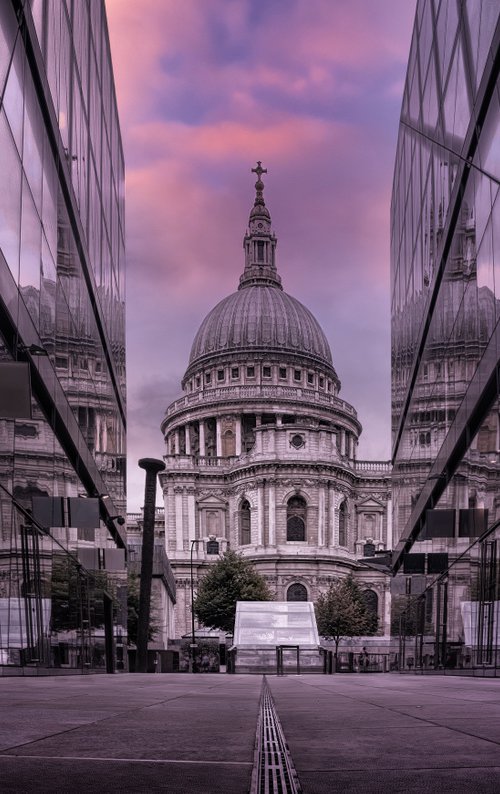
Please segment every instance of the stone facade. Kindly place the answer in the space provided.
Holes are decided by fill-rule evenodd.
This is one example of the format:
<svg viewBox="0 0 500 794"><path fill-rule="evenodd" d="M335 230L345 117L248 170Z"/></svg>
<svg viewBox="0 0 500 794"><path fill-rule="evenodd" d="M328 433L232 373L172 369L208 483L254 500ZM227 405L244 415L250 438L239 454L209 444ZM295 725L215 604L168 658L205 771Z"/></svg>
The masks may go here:
<svg viewBox="0 0 500 794"><path fill-rule="evenodd" d="M207 540L218 539L221 553L230 547L250 559L280 600L314 600L335 579L353 573L378 611L382 633L386 630L389 601L387 577L361 560L392 545L389 462L358 462L357 449L361 426L354 408L339 397L340 385L326 337L314 317L304 306L283 291L275 263L276 240L263 198L262 168L257 167L256 197L244 242L245 268L237 291L220 302L205 318L194 340L189 365L183 380L184 396L169 406L161 426L166 445L165 470L159 475L165 502L165 543L177 585L176 636L190 632L191 556L195 584L213 559L207 553Z"/></svg>

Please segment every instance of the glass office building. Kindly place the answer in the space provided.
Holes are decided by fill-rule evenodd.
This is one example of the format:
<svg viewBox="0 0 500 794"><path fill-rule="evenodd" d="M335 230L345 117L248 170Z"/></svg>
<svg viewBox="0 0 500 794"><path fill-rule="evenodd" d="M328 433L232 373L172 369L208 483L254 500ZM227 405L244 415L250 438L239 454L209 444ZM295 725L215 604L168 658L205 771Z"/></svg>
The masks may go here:
<svg viewBox="0 0 500 794"><path fill-rule="evenodd" d="M120 524L125 513L124 186L124 167L104 4L101 0L6 0L0 4L0 340L0 674L52 671L111 671L125 667L123 655L126 627L125 534Z"/></svg>
<svg viewBox="0 0 500 794"><path fill-rule="evenodd" d="M499 587L500 577L500 429L499 417L500 371L500 93L499 82L500 2L494 0L418 0L401 115L394 178L391 217L392 394L394 535L397 542L394 551L393 632L400 637L400 669L468 671L497 674L500 663Z"/></svg>

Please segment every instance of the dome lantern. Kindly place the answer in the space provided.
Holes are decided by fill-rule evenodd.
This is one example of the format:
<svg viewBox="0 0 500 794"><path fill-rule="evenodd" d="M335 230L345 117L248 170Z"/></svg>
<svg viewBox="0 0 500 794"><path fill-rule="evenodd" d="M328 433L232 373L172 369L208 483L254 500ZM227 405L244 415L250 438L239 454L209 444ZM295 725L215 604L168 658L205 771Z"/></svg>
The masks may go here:
<svg viewBox="0 0 500 794"><path fill-rule="evenodd" d="M271 218L263 197L264 184L262 180L262 175L268 172L263 168L259 160L256 168L251 169L252 173L256 173L257 179L255 184L256 194L254 205L250 213L248 229L243 241L243 245L245 252L245 265L243 274L240 278L239 289L258 284L267 284L281 289L281 279L276 270L275 255L277 240L271 229Z"/></svg>

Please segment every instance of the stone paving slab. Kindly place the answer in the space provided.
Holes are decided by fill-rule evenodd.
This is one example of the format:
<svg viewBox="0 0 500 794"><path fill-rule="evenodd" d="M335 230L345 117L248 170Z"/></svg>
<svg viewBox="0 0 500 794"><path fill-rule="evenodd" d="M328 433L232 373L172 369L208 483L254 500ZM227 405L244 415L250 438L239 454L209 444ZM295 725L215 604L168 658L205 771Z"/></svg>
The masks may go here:
<svg viewBox="0 0 500 794"><path fill-rule="evenodd" d="M449 770L384 770L365 771L353 770L335 772L334 776L328 771L306 772L301 775L300 779L304 794L378 794L480 794L499 794L500 767L487 769L471 770L465 768Z"/></svg>
<svg viewBox="0 0 500 794"><path fill-rule="evenodd" d="M166 791L176 794L247 793L251 777L257 717L261 688L261 676L199 675L123 675L76 678L0 679L0 706L3 718L0 733L0 790L8 792L51 792Z"/></svg>
<svg viewBox="0 0 500 794"><path fill-rule="evenodd" d="M121 762L114 759L100 760L28 758L0 757L0 791L19 794L28 792L72 794L106 794L110 792L150 792L161 791L170 794L247 794L252 764L203 764L147 761L141 762L127 760Z"/></svg>
<svg viewBox="0 0 500 794"><path fill-rule="evenodd" d="M442 678L368 674L358 675L341 674L314 680L305 676L284 678L268 677L268 681L304 794L343 792L383 793L394 792L500 792L500 681L477 679ZM318 702L318 693L323 705L321 711L310 704ZM355 719L349 716L349 702ZM378 721L374 709L380 714Z"/></svg>

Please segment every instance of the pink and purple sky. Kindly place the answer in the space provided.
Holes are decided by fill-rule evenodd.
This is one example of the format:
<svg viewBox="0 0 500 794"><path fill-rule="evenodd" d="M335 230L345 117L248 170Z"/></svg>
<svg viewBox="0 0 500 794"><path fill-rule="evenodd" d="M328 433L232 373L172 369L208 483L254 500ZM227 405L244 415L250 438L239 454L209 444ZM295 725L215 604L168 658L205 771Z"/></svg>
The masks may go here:
<svg viewBox="0 0 500 794"><path fill-rule="evenodd" d="M358 458L387 460L390 456L390 351L389 272L390 199L400 109L415 8L414 0L135 0L106 0L107 12L126 164L127 258L127 334L129 511L138 511L143 503L145 473L136 466L140 457L163 457L165 445L159 428L166 406L181 393L180 382L187 365L192 340L204 316L219 300L235 290L244 264L242 242L254 196L255 175L250 171L259 159L267 170L264 194L278 239L277 264L285 289L315 313L330 342L335 367L342 383L341 396L355 406L363 427Z"/></svg>

